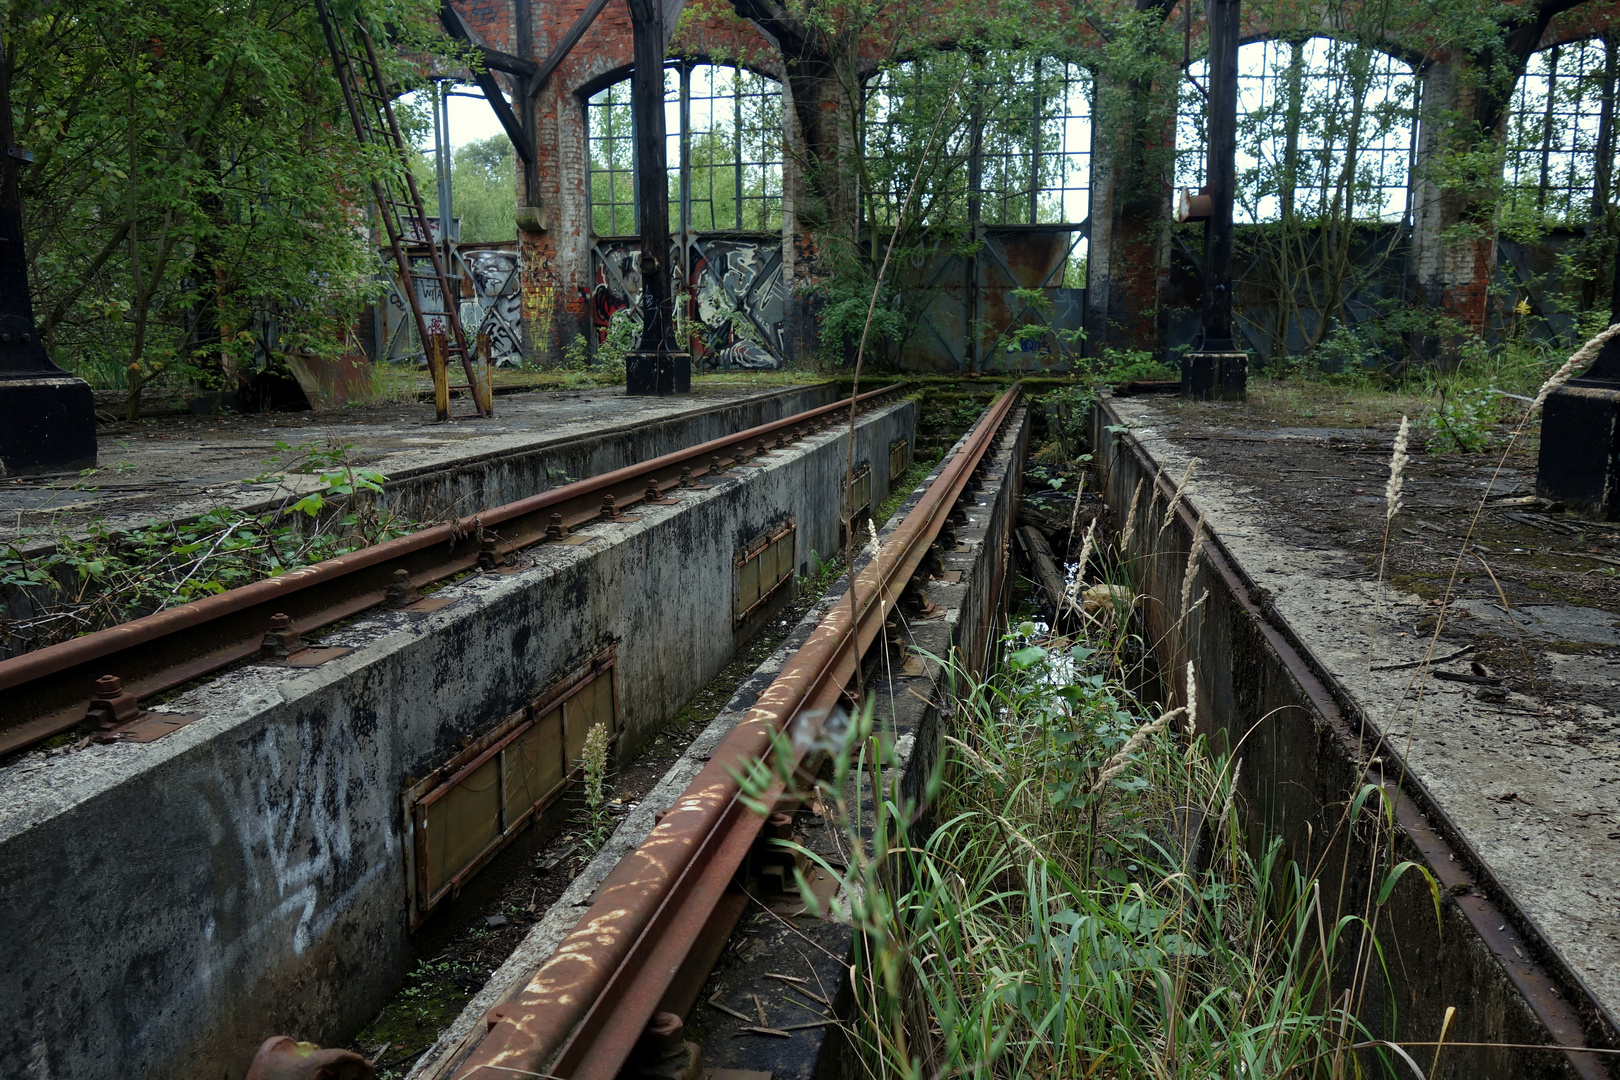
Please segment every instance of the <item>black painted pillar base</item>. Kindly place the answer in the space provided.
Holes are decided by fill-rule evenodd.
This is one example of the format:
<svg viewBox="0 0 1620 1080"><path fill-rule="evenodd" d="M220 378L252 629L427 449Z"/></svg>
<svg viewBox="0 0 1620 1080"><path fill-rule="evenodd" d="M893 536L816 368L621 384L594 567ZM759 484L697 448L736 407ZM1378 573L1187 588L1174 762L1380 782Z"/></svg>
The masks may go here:
<svg viewBox="0 0 1620 1080"><path fill-rule="evenodd" d="M1620 385L1608 380L1588 380L1576 378L1550 394L1544 403L1536 488L1538 497L1562 503L1579 514L1609 520L1620 519Z"/></svg>
<svg viewBox="0 0 1620 1080"><path fill-rule="evenodd" d="M95 466L97 452L92 392L85 381L64 373L0 372L0 477L35 473L75 471Z"/></svg>
<svg viewBox="0 0 1620 1080"><path fill-rule="evenodd" d="M653 352L633 351L627 357L627 394L638 396L656 395L663 396L691 392L691 355L683 352Z"/></svg>
<svg viewBox="0 0 1620 1080"><path fill-rule="evenodd" d="M1247 353L1233 351L1214 352L1190 352L1183 355L1181 362L1181 396L1199 400L1230 400L1241 401L1246 399Z"/></svg>

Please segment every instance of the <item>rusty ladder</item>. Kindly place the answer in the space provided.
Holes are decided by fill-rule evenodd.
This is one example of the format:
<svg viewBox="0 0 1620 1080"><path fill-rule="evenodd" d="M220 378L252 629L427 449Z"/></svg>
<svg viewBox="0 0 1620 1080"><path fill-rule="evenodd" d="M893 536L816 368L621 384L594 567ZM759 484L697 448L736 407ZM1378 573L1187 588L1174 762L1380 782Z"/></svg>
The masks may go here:
<svg viewBox="0 0 1620 1080"><path fill-rule="evenodd" d="M324 0L314 1L358 142L363 146L382 148L393 166L386 177L372 180L373 194L434 381L437 419L450 420L448 370L452 360L459 360L468 378L468 390L478 417L493 415L492 384L487 352L471 353L459 316L459 299L445 270L445 260L429 229L423 204L411 168L411 157L397 121L371 33L357 18L343 26ZM417 238L428 249L432 272L417 272L407 246ZM439 298L439 310L424 311L417 283L431 283ZM441 236L448 238L448 222L441 221Z"/></svg>

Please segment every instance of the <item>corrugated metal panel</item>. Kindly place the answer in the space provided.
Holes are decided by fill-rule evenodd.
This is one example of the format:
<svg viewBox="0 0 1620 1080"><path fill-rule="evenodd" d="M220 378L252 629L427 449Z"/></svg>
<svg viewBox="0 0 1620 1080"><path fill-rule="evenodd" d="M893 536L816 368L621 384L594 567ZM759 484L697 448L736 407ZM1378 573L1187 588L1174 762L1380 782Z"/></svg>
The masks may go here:
<svg viewBox="0 0 1620 1080"><path fill-rule="evenodd" d="M740 624L779 587L792 579L797 562L796 526L791 519L785 525L748 543L734 560L734 622Z"/></svg>
<svg viewBox="0 0 1620 1080"><path fill-rule="evenodd" d="M890 444L889 478L891 483L901 477L910 466L911 460L909 439L903 437Z"/></svg>

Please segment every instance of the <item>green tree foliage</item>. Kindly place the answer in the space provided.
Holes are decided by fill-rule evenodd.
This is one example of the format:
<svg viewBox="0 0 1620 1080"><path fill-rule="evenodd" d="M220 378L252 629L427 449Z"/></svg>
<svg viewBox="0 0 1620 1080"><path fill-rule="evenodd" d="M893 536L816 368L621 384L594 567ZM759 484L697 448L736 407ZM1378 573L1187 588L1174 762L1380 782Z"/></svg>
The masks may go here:
<svg viewBox="0 0 1620 1080"><path fill-rule="evenodd" d="M300 349L329 354L340 349L361 305L378 291L377 256L368 241L370 177L391 163L356 146L313 4L300 0L176 0L160 5L107 0L53 6L25 0L7 4L5 30L14 59L12 91L17 137L36 157L22 177L31 278L40 330L56 362L102 386L128 386L136 411L142 386L169 375L213 386ZM344 0L338 18L363 18L390 47L382 51L394 86L408 87L415 75L398 57L443 54L433 5L422 0ZM401 119L414 130L421 124L406 107Z"/></svg>
<svg viewBox="0 0 1620 1080"><path fill-rule="evenodd" d="M516 240L515 199L515 151L507 135L497 134L486 139L473 141L454 148L452 159L452 212L460 221L460 240L471 244ZM430 151L420 156L413 167L419 191L430 216L438 213L433 159Z"/></svg>

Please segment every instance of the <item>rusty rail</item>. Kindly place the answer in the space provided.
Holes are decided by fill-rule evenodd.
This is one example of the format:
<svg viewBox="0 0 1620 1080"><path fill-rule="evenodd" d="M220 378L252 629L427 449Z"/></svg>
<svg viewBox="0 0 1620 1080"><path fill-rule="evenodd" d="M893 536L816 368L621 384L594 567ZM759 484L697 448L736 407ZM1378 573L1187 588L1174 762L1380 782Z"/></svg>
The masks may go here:
<svg viewBox="0 0 1620 1080"><path fill-rule="evenodd" d="M841 421L851 404L846 399L641 463L559 487L476 514L18 656L0 662L0 756L77 727L84 720L99 677L117 676L124 692L138 698L159 694L259 654L274 615L290 617L277 627L305 635L392 599L402 605L418 589L538 542L565 536L570 529L621 516L624 508L690 484ZM901 382L858 396L858 408L871 408L906 385Z"/></svg>
<svg viewBox="0 0 1620 1080"><path fill-rule="evenodd" d="M918 569L956 502L989 452L1021 392L1016 384L987 411L963 445L854 583L854 603L840 600L793 657L638 848L624 857L601 885L596 900L516 998L489 1011L487 1030L454 1071L454 1076L489 1078L528 1074L587 1080L612 1080L635 1047L758 835L764 820L743 802L736 779L771 754L777 736L792 727L792 764L798 766L821 719L840 704L867 648L882 635L884 619ZM779 781L760 800L769 807L783 794Z"/></svg>

